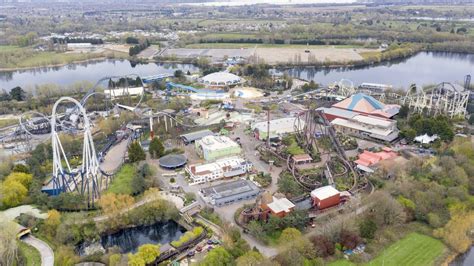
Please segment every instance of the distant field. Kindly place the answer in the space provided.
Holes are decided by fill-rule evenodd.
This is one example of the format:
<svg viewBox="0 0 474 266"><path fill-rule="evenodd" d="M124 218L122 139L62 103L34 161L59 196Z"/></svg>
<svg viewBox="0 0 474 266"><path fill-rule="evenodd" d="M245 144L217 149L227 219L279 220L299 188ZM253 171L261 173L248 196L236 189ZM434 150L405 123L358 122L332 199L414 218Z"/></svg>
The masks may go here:
<svg viewBox="0 0 474 266"><path fill-rule="evenodd" d="M257 38L257 35L255 34L236 33L209 33L211 34L207 34L202 37L204 39L246 39L250 38L253 39Z"/></svg>
<svg viewBox="0 0 474 266"><path fill-rule="evenodd" d="M253 47L262 48L279 48L300 49L304 49L306 48L311 49L334 48L338 48L342 49L347 48L358 48L361 46L349 45L334 45L336 46L328 45L309 45L283 44L265 44L243 43L198 43L186 45L186 48L199 49L228 49L251 48L255 48Z"/></svg>
<svg viewBox="0 0 474 266"><path fill-rule="evenodd" d="M21 49L21 48L17 46L7 45L0 45L0 52L6 52L15 51Z"/></svg>
<svg viewBox="0 0 474 266"><path fill-rule="evenodd" d="M377 257L365 265L371 266L388 265L396 266L401 265L417 265L415 266L433 265L436 260L443 252L445 248L442 242L429 236L417 233L411 233L402 239L396 242L387 248ZM328 265L333 266L345 266L356 265L351 262L346 260L338 260Z"/></svg>

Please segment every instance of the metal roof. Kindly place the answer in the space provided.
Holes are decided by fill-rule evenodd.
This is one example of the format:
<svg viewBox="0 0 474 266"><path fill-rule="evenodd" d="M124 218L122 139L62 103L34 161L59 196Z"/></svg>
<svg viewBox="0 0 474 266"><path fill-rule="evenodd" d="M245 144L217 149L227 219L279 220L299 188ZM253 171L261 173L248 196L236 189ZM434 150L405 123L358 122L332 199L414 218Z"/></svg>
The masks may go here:
<svg viewBox="0 0 474 266"><path fill-rule="evenodd" d="M207 129L199 131L181 135L180 137L184 139L185 141L190 142L201 139L206 136L214 135L215 134L211 131Z"/></svg>

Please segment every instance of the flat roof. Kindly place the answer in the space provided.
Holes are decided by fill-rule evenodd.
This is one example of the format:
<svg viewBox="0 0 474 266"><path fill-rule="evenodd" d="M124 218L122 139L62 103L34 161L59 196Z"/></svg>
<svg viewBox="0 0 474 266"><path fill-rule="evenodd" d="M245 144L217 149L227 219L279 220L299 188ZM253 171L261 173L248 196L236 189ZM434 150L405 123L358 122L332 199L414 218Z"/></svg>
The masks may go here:
<svg viewBox="0 0 474 266"><path fill-rule="evenodd" d="M202 146L203 149L213 150L217 150L224 149L231 147L238 147L240 148L239 144L238 144L227 136L216 136L212 135L214 136L206 136L199 140L198 144Z"/></svg>
<svg viewBox="0 0 474 266"><path fill-rule="evenodd" d="M185 141L190 142L201 139L206 136L214 135L215 134L211 131L207 129L203 130L180 135L180 137L184 139Z"/></svg>
<svg viewBox="0 0 474 266"><path fill-rule="evenodd" d="M273 201L269 204L267 205L273 212L278 213L282 212L283 211L287 213L288 213L292 210L291 209L295 207L295 204L294 204L286 198L280 198L280 199L273 197Z"/></svg>
<svg viewBox="0 0 474 266"><path fill-rule="evenodd" d="M295 130L295 122L297 118L295 117L289 117L285 118L282 118L278 119L270 120L270 131L273 132L278 133L276 134L283 133L294 132ZM257 122L252 125L253 130L257 129L261 132L266 132L268 127L267 121L260 121L262 122ZM304 122L302 119L300 122L300 126L299 130L302 130L304 126Z"/></svg>
<svg viewBox="0 0 474 266"><path fill-rule="evenodd" d="M393 120L388 120L380 118L362 115L358 115L352 118L355 120L362 123L374 126L383 127L389 127L394 124L395 121Z"/></svg>
<svg viewBox="0 0 474 266"><path fill-rule="evenodd" d="M316 189L311 192L311 197L320 199L321 200L332 197L333 196L338 195L340 192L332 186L328 185L329 186L324 186Z"/></svg>
<svg viewBox="0 0 474 266"><path fill-rule="evenodd" d="M206 197L211 197L215 199L220 199L236 195L254 191L256 192L260 190L255 184L248 180L238 180L229 182L210 187L204 188L200 192Z"/></svg>
<svg viewBox="0 0 474 266"><path fill-rule="evenodd" d="M320 110L324 112L326 114L332 115L348 119L350 119L357 115L358 115L358 113L344 109L336 108L331 107L331 108L320 107L315 110Z"/></svg>
<svg viewBox="0 0 474 266"><path fill-rule="evenodd" d="M237 156L232 156L234 157L229 157L220 159L215 161L215 162L203 164L199 164L189 165L188 168L192 170L192 167L196 167L194 169L193 174L200 175L215 171L224 169L225 167L229 167L234 168L243 165L247 163L247 161L241 157Z"/></svg>
<svg viewBox="0 0 474 266"><path fill-rule="evenodd" d="M299 155L293 155L292 158L294 161L299 161L303 160L305 161L309 160L313 160L311 156L308 154L301 154Z"/></svg>

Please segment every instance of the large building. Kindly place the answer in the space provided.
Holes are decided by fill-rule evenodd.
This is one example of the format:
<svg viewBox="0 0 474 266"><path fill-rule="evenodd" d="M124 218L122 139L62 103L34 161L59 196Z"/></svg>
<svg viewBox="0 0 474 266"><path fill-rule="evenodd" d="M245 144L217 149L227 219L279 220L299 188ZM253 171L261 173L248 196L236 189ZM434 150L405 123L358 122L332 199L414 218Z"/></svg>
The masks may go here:
<svg viewBox="0 0 474 266"><path fill-rule="evenodd" d="M389 119L399 112L399 105L385 105L372 97L364 94L358 93L336 104L329 108L322 107L317 109L322 111L337 131L346 134L364 138L369 137L381 141L390 142L398 138L399 133L396 120Z"/></svg>
<svg viewBox="0 0 474 266"><path fill-rule="evenodd" d="M338 205L341 201L340 196L340 192L332 186L328 185L329 186L324 186L316 189L311 192L311 197L313 200L313 206L320 210L323 209Z"/></svg>
<svg viewBox="0 0 474 266"><path fill-rule="evenodd" d="M199 184L208 182L223 178L230 178L236 176L242 175L250 171L253 165L252 163L240 157L230 157L217 160L215 162L204 164L198 164L188 165L185 169L188 174L189 174L191 181L190 185Z"/></svg>
<svg viewBox="0 0 474 266"><path fill-rule="evenodd" d="M242 83L242 79L238 76L231 73L225 72L214 72L216 73L212 73L205 76L200 79L201 83L205 85L210 88L224 88L233 87Z"/></svg>
<svg viewBox="0 0 474 266"><path fill-rule="evenodd" d="M345 134L352 135L358 137L368 137L376 139L381 141L390 142L398 138L399 132L397 126L397 122L393 120L382 119L375 117L361 115L357 115L350 119L345 119L337 118L331 121L332 124L337 131Z"/></svg>
<svg viewBox="0 0 474 266"><path fill-rule="evenodd" d="M260 190L252 181L246 180L239 180L221 184L214 186L208 187L201 189L199 193L202 198L206 202L219 207L234 203L243 200L247 200L255 197L260 194Z"/></svg>
<svg viewBox="0 0 474 266"><path fill-rule="evenodd" d="M241 153L241 149L240 145L226 136L206 136L201 139L195 141L195 145L197 153L201 156L207 161L213 161L219 158L227 157L235 155L239 155Z"/></svg>
<svg viewBox="0 0 474 266"><path fill-rule="evenodd" d="M270 138L281 137L286 134L294 133L298 131L303 130L304 126L304 121L300 120L300 124L296 125L296 117L288 117L290 118L285 118L270 120ZM266 121L259 122L255 123L251 126L256 138L260 140L266 140L268 133L268 122Z"/></svg>
<svg viewBox="0 0 474 266"><path fill-rule="evenodd" d="M371 96L362 93L358 93L333 105L332 107L350 111L366 115L375 116L385 118L390 118L399 113L400 105L387 105L382 103Z"/></svg>

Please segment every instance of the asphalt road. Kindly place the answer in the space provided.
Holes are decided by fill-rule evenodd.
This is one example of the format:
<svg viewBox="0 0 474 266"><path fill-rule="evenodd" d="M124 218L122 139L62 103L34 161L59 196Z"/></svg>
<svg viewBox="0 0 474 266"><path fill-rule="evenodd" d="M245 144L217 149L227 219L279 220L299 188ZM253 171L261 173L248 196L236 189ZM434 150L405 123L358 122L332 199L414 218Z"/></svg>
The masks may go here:
<svg viewBox="0 0 474 266"><path fill-rule="evenodd" d="M41 256L41 265L44 266L53 266L54 264L54 254L52 249L46 243L39 239L38 239L31 235L28 235L20 239L24 242L38 250Z"/></svg>

